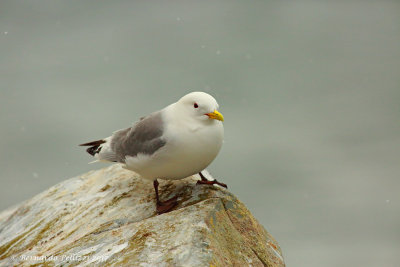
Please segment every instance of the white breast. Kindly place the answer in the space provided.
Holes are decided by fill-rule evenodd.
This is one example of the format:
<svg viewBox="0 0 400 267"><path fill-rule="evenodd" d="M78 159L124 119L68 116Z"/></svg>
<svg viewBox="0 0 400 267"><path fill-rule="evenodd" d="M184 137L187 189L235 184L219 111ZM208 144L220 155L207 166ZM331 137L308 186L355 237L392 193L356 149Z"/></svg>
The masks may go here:
<svg viewBox="0 0 400 267"><path fill-rule="evenodd" d="M224 130L221 121L212 120L207 126L202 125L198 127L183 127L177 124L170 124L166 127L164 137L166 140L166 145L163 147L152 156L144 155L139 155L133 158L127 158L126 163L127 168L135 171L145 178L150 179L181 179L197 173L203 170L214 160L221 148L223 141Z"/></svg>

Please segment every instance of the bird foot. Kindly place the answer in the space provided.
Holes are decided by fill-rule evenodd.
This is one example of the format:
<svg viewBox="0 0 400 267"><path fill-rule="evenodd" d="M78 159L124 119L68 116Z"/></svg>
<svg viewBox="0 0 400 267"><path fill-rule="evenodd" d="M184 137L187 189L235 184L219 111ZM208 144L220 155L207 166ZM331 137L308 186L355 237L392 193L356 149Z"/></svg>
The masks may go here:
<svg viewBox="0 0 400 267"><path fill-rule="evenodd" d="M226 184L219 182L216 180L211 181L207 180L199 180L198 179L197 184L205 184L212 185L216 184L225 188L228 188Z"/></svg>
<svg viewBox="0 0 400 267"><path fill-rule="evenodd" d="M157 213L159 214L159 215L170 211L178 204L177 199L178 197L176 196L172 198L163 202L159 201L156 204Z"/></svg>

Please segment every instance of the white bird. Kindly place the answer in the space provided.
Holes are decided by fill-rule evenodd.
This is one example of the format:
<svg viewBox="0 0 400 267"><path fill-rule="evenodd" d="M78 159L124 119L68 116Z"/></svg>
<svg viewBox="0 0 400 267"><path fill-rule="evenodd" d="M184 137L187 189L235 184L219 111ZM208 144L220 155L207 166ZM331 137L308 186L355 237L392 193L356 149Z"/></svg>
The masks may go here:
<svg viewBox="0 0 400 267"><path fill-rule="evenodd" d="M162 109L142 118L131 127L114 132L111 136L103 139L83 144L80 146L90 146L86 151L99 161L118 162L124 164L125 168L140 174L143 178L152 180L155 189L157 210L159 214L169 211L177 205L177 196L161 203L158 192L158 179L177 180L199 173L201 180L197 183L204 184L217 184L226 187L226 185L217 181L208 181L201 172L213 161L219 152L223 142L224 130L222 122L224 119L222 114L218 112L219 103L210 95L203 92L193 92L184 96L176 102Z"/></svg>

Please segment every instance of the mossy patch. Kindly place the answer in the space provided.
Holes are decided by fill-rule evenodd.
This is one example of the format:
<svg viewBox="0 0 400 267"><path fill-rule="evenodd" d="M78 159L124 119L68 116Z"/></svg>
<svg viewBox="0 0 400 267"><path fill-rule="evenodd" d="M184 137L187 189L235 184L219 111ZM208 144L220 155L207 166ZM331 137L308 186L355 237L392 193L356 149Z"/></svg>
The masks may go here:
<svg viewBox="0 0 400 267"><path fill-rule="evenodd" d="M114 197L111 201L111 202L105 204L104 208L108 208L112 206L115 206L119 201L123 199L132 196L128 193L130 192L123 192L123 193L119 195Z"/></svg>
<svg viewBox="0 0 400 267"><path fill-rule="evenodd" d="M0 247L0 260L12 255L17 251L20 250L24 249L17 246L24 241L26 236L28 235L40 226L44 220L44 219L40 221L28 230L25 232L19 235L4 245ZM12 249L12 247L17 247L14 249ZM10 249L11 247L11 251Z"/></svg>
<svg viewBox="0 0 400 267"><path fill-rule="evenodd" d="M120 256L118 258L116 255L112 258L118 259L118 265L128 266L135 262L138 262L138 258L137 258L141 253L145 247L146 241L149 237L156 234L155 232L149 231L147 225L141 225L134 235L129 239L129 242L127 247L117 254Z"/></svg>

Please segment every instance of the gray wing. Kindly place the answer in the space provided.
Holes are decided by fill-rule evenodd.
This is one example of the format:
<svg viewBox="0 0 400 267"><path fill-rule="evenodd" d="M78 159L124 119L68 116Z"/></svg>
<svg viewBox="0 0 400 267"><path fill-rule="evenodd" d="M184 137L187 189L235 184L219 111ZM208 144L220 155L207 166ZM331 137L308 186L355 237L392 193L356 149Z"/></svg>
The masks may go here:
<svg viewBox="0 0 400 267"><path fill-rule="evenodd" d="M164 146L166 142L162 137L164 130L164 122L160 111L151 114L143 118L132 127L115 132L112 137L111 142L111 149L115 154L118 162L125 162L126 156L131 156L133 157L140 153L144 154L151 155Z"/></svg>

